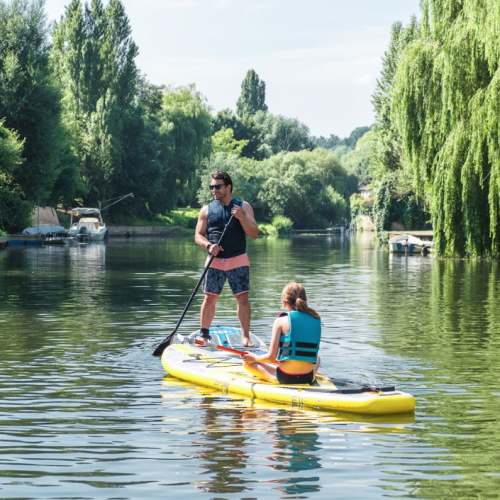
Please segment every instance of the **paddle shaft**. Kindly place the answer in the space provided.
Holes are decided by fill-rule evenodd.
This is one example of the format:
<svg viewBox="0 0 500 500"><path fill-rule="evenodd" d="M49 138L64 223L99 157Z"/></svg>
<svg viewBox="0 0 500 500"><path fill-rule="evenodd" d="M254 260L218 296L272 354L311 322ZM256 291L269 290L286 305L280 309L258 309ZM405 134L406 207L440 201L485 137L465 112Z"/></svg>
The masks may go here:
<svg viewBox="0 0 500 500"><path fill-rule="evenodd" d="M191 304L215 256L211 255L210 259L205 267L201 276L186 305L183 312L176 325L173 331L160 343L152 355L156 356L160 356L168 345L170 344L174 336L183 320L185 315ZM233 218L235 214L232 214L227 223L217 243L218 247L220 245Z"/></svg>
<svg viewBox="0 0 500 500"><path fill-rule="evenodd" d="M222 346L210 343L205 342L202 340L198 340L198 338L195 342L195 344L208 346L209 347L228 352L242 356L249 353L247 352L249 351L242 351ZM277 361L269 361L269 363L278 364L280 363Z"/></svg>

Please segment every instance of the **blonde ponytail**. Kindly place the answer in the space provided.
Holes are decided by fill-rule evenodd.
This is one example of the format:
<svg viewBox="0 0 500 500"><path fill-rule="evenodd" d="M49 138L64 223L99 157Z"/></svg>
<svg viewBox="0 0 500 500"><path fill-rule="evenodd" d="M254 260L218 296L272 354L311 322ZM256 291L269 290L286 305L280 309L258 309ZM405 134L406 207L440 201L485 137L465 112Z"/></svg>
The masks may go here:
<svg viewBox="0 0 500 500"><path fill-rule="evenodd" d="M307 298L305 290L303 286L297 283L292 281L285 286L282 293L282 299L287 303L295 310L306 313L319 320L320 320L319 314L313 309L308 306L307 302Z"/></svg>

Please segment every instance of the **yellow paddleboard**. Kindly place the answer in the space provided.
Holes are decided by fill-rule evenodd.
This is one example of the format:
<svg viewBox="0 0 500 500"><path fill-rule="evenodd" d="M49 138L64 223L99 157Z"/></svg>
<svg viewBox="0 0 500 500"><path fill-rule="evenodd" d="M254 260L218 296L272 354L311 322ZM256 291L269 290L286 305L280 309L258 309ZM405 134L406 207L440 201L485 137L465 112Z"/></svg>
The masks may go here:
<svg viewBox="0 0 500 500"><path fill-rule="evenodd" d="M283 385L270 383L253 377L242 366L241 358L237 355L191 343L199 332L195 332L182 344L174 344L165 349L162 356L162 364L170 376L199 385L216 389L228 393L234 393L254 398L286 404L354 413L384 415L412 412L415 407L415 398L410 394L398 391L393 387L365 387L349 382L334 379L318 374L314 383L305 385ZM211 343L239 350L247 350L241 343L241 330L227 327L217 327L210 330ZM257 353L265 347L262 341L252 334L251 339L256 345Z"/></svg>

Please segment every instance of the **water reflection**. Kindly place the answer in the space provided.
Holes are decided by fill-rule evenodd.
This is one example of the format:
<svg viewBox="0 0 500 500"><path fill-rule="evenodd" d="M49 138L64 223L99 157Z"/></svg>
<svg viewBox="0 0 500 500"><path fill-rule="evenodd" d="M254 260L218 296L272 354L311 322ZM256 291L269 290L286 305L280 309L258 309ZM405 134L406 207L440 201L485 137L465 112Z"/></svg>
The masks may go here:
<svg viewBox="0 0 500 500"><path fill-rule="evenodd" d="M416 258L393 255L388 262L388 273L379 272L377 276L379 319L384 326L380 343L389 354L411 352L415 363L423 367L425 377L418 377L408 387L417 397L420 412L426 416L425 439L436 450L428 476L414 482L419 494L425 497L437 489L439 479L454 479L453 492L460 497L469 498L474 494L468 487L472 484L494 484L500 482L492 477L498 474L497 464L500 447L497 419L492 416L500 412L500 310L498 306L500 297L498 263L483 261L439 261L434 259ZM386 308L387 301L394 304L397 298L400 307Z"/></svg>
<svg viewBox="0 0 500 500"><path fill-rule="evenodd" d="M498 470L500 391L500 288L498 264L489 262L439 261L431 258L392 256L366 235L345 237L265 238L250 242L252 329L268 341L284 283L291 279L302 281L313 306L320 312L325 326L322 344L322 372L365 383L394 385L417 396L416 416L389 419L303 410L226 395L171 380L151 352L175 325L201 273L205 256L189 238L109 240L107 244L41 249L10 249L0 252L0 336L2 343L0 378L0 496L12 498L173 498L196 494L209 498L343 498L369 500L383 498L496 498L500 485ZM228 292L221 297L215 322L236 325L234 300ZM185 334L197 328L202 297L198 294L180 330Z"/></svg>
<svg viewBox="0 0 500 500"><path fill-rule="evenodd" d="M324 488L324 476L332 472L331 460L327 453L328 449L344 449L347 445L346 433L380 436L403 436L411 430L406 426L415 422L414 414L383 416L371 416L310 410L296 410L284 405L258 400L251 400L228 394L221 394L209 388L197 387L171 377L167 377L163 379L164 390L162 394L168 413L164 420L170 424L173 420L172 411L182 408L192 412L195 419L190 433L195 436L190 443L200 467L199 477L193 483L200 491L218 494L244 493L250 495L259 488L258 484L267 484L274 490L279 490L284 497L321 493Z"/></svg>
<svg viewBox="0 0 500 500"><path fill-rule="evenodd" d="M269 408L265 409L252 407L238 409L234 411L212 405L213 398L203 398L200 404L204 411L203 418L204 430L202 439L192 441L198 451L196 455L204 466L203 474L210 474L210 480L199 489L215 493L240 492L253 489L244 473L249 461L255 460L254 456L250 457L249 452L251 445L256 446L252 434L259 433L258 442L267 441L266 446L271 446L274 451L268 456L259 456L268 462L270 467L276 470L293 473L293 478L286 477L279 488L286 492L295 492L318 491L319 487L305 484L319 479L299 475L303 471L312 470L320 467L320 458L316 452L321 449L317 445L318 436L311 427L308 433L299 423L290 425L294 420L295 415L293 411L283 410L269 412Z"/></svg>

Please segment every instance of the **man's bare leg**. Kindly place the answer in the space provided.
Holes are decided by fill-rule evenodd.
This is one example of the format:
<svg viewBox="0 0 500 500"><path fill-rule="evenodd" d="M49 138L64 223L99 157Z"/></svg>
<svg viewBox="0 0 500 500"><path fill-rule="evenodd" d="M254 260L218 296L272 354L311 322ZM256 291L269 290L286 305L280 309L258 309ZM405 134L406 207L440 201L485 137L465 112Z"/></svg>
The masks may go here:
<svg viewBox="0 0 500 500"><path fill-rule="evenodd" d="M250 330L251 308L248 296L249 294L248 292L244 292L235 296L237 303L237 314L240 324L242 331L242 342L244 346L249 347L253 347L254 345L250 339Z"/></svg>
<svg viewBox="0 0 500 500"><path fill-rule="evenodd" d="M205 293L205 297L201 307L201 328L209 329L211 325L215 315L216 303L219 297L218 295L210 294Z"/></svg>

